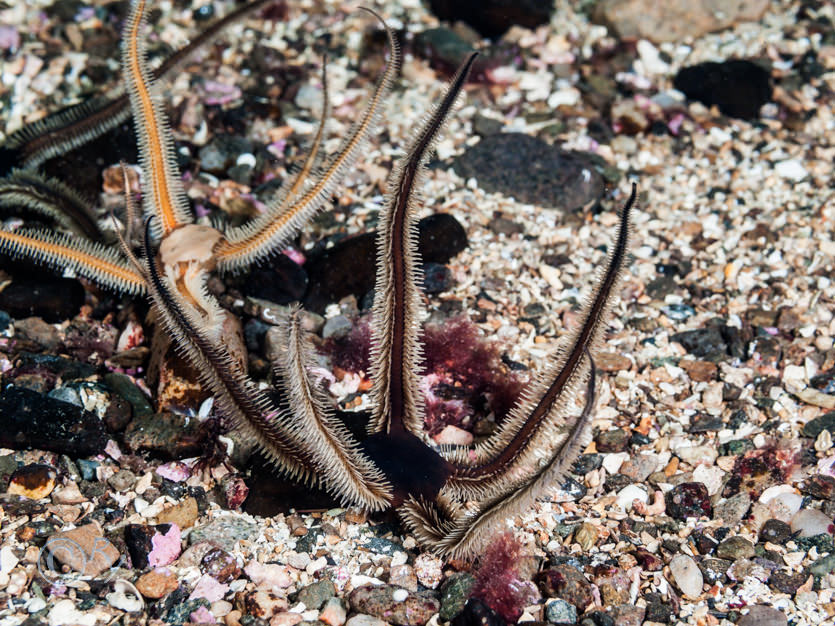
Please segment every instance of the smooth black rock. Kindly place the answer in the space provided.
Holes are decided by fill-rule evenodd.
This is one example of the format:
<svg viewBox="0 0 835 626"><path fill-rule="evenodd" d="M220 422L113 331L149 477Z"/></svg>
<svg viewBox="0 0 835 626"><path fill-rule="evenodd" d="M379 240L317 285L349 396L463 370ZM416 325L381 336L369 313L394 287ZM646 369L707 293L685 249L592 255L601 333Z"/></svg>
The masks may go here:
<svg viewBox="0 0 835 626"><path fill-rule="evenodd" d="M470 598L465 605L463 611L456 616L451 621L451 626L505 626L506 622L502 617L477 598Z"/></svg>
<svg viewBox="0 0 835 626"><path fill-rule="evenodd" d="M84 290L80 283L76 280L53 277L26 277L25 281L22 274L18 274L19 277L0 292L0 309L5 310L13 319L23 319L29 317L39 317L48 323L57 323L73 317L84 303ZM0 256L5 266L6 257Z"/></svg>
<svg viewBox="0 0 835 626"><path fill-rule="evenodd" d="M91 456L102 452L107 442L107 434L102 421L95 415L72 404L51 398L31 390L10 386L0 392L0 447L15 449L42 449L74 457Z"/></svg>
<svg viewBox="0 0 835 626"><path fill-rule="evenodd" d="M582 454L577 458L571 470L578 475L583 476L588 473L601 467L603 458L601 454Z"/></svg>
<svg viewBox="0 0 835 626"><path fill-rule="evenodd" d="M308 287L308 274L304 267L300 266L284 254L278 254L263 263L252 268L242 280L241 289L246 296L262 299L282 305L301 301L304 297Z"/></svg>
<svg viewBox="0 0 835 626"><path fill-rule="evenodd" d="M442 293L451 289L455 283L453 279L451 271L444 265L433 263L425 263L423 270L423 288L425 293L430 294L435 294Z"/></svg>
<svg viewBox="0 0 835 626"><path fill-rule="evenodd" d="M492 38L501 37L513 24L532 29L549 22L555 8L553 0L430 0L430 9L439 19L451 22L462 21L474 28L484 37Z"/></svg>
<svg viewBox="0 0 835 626"><path fill-rule="evenodd" d="M514 197L517 201L566 210L576 210L598 201L604 194L604 180L595 165L594 156L587 153L563 150L534 137L519 133L503 133L486 137L452 161L452 166L459 175L466 179L474 177L480 188L489 192L497 192Z"/></svg>
<svg viewBox="0 0 835 626"><path fill-rule="evenodd" d="M727 116L744 119L757 119L761 107L771 99L772 93L770 73L758 64L745 60L730 60L719 63L707 62L682 68L674 78L673 85L689 98L701 102L707 106L717 105L720 111Z"/></svg>

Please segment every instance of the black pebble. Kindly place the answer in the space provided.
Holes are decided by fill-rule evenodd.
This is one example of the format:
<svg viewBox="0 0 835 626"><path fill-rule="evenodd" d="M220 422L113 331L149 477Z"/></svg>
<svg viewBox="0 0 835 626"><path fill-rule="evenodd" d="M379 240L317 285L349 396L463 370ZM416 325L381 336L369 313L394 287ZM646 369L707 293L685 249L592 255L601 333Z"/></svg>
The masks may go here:
<svg viewBox="0 0 835 626"><path fill-rule="evenodd" d="M728 116L743 119L753 119L758 117L761 106L771 100L772 90L769 72L756 63L746 60L730 60L719 63L707 62L682 68L674 78L674 86L689 98L701 102L707 106L717 105L722 113Z"/></svg>

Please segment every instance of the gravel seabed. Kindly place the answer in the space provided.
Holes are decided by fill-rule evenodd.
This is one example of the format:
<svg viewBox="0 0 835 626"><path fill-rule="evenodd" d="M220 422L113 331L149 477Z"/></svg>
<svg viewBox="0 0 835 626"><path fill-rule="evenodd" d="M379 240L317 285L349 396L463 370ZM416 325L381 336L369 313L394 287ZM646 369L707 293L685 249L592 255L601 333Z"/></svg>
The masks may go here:
<svg viewBox="0 0 835 626"><path fill-rule="evenodd" d="M698 62L731 58L770 58L784 76L807 50L818 50L824 74L787 92L779 104L768 104L756 125L686 102L678 136L615 133L607 144L589 138L587 121L600 115L576 96L576 74L555 80L548 70L616 41L571 3L560 2L549 26L512 32L523 68L495 72L504 84L471 84L437 147L440 162L428 172L423 214L451 212L466 228L470 246L449 262L455 286L426 302L431 311L458 300L488 336L503 342L506 356L535 370L555 347L604 258L631 182L637 183L641 199L633 220L632 253L601 360L594 441L585 452L602 454L602 465L576 478L586 491L580 500L561 490L509 524L530 554L553 566L553 555L583 557L597 603L645 607L647 594L658 593L677 609L672 624L730 624L754 604L779 608L795 626L833 623L835 578L832 545L833 502L804 488L812 476L835 476L835 451L829 430L803 437L804 426L835 408L835 396L817 390L809 381L835 367L832 270L835 253L833 192L835 53L795 20L800 2L775 2L760 22L746 23L678 45L662 44L663 61L644 42L630 71L618 80L655 94L669 92L678 69ZM392 556L366 546L378 522L354 511L335 510L258 518L211 503L195 526L232 518L247 528L228 551L247 572L225 585L198 622L216 618L232 626L242 593L270 589L282 607L270 624L289 624L326 618L287 596L325 578L332 580L340 598L367 582L390 581L394 567L414 564L420 549L401 529L386 537L398 544ZM189 66L165 94L177 112L195 105L191 82L195 73L232 86L260 80L239 68L257 41L282 52L286 64L302 68L303 83L312 87L312 110L301 97L282 130L265 117L246 126L251 139L267 144L282 136L305 147L315 127L320 80L317 41L327 33L344 54L329 57L328 76L334 119L329 123L326 150L334 150L370 88L370 73L357 74L363 35L373 27L370 19L343 1L291 2L287 21L234 27L224 39L235 45ZM446 164L479 140L472 127L477 114L502 122L504 131L545 136L566 148L594 151L606 161L612 183L594 210L572 212L517 202L507 195L483 192L476 179L463 180ZM387 103L382 132L340 190L339 203L354 209L303 231L301 249L334 232L360 233L380 206L388 167L402 152L411 130L441 93L445 78L422 58L407 54L401 79ZM0 515L0 624L43 623L114 623L128 606L113 591L80 610L77 591L98 591L79 578L51 595L31 585L39 548L22 540L17 529L40 518L9 507ZM59 40L67 49L43 63L33 47L5 53L0 90L6 132L92 90L90 82L67 80L86 67L87 53L70 50L67 34ZM726 445L743 439L769 458L780 457L779 472L750 485L751 509L732 524L716 515L670 522L663 495L682 484L704 483L715 510L728 498L728 483L740 475L740 455ZM688 596L678 554L704 561L700 536L746 539L758 552L726 559L742 574L726 573ZM711 360L691 353L672 335L705 327L717 317L725 327L753 333L744 355ZM150 502L141 496L159 460L113 497L125 508L122 523L148 524L178 499L163 494ZM829 542L766 542L759 533L767 518L782 519L802 538L806 530L799 508L824 511ZM191 11L166 3L152 26L155 37L170 46L181 45L196 28ZM392 26L414 34L438 23L420 2L373 5ZM0 23L24 33L50 3L35 1L0 11ZM91 500L60 505L53 495L48 514L62 519L64 531L95 506ZM171 565L174 576L190 589L206 574L192 554ZM600 451L600 434L621 429L645 436L616 451ZM607 489L607 479L640 456L648 467L643 477ZM809 576L792 594L775 588L770 574L776 570ZM629 587L604 597L603 565L616 568ZM547 321L538 326L519 318L532 302L545 306ZM179 139L205 144L205 128L174 125ZM209 489L229 470L218 468L185 481ZM520 620L546 621L547 597L526 608ZM24 463L52 462L49 453L1 451ZM519 226L517 234L499 234L490 225L497 212ZM648 569L632 555L636 545L659 557L662 567ZM97 478L104 482L120 468L114 456L102 458ZM422 565L453 571L467 566L423 557ZM625 532L624 520L639 520L662 530ZM252 562L280 564L281 570L259 575ZM675 268L676 279L660 288L661 267ZM300 527L319 538L298 551ZM711 417L720 424L708 430L693 428L694 421ZM553 268L542 257L567 254L568 262ZM86 28L96 28L93 13L75 17ZM578 100L555 111L548 101ZM135 583L141 569L118 575ZM543 130L558 120L562 124L554 136ZM229 2L214 2L218 15L228 10ZM562 534L566 524L584 528ZM819 12L835 20L831 6Z"/></svg>

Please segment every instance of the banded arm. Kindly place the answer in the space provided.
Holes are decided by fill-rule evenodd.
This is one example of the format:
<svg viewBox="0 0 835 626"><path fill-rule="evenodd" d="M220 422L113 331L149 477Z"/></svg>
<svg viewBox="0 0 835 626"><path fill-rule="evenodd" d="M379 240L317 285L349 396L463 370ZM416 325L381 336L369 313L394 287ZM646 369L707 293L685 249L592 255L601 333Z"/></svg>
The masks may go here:
<svg viewBox="0 0 835 626"><path fill-rule="evenodd" d="M190 212L176 163L173 141L168 122L157 88L153 85L145 57L144 41L139 34L145 22L144 16L146 0L131 0L129 16L123 34L122 66L123 76L129 94L133 116L140 147L140 161L143 171L143 212L146 217L156 217L154 235L166 236L179 226L191 222Z"/></svg>
<svg viewBox="0 0 835 626"><path fill-rule="evenodd" d="M390 60L360 118L352 127L334 157L322 168L314 182L301 192L288 206L281 203L282 197L269 205L265 213L241 227L229 229L226 233L226 239L217 250L220 271L238 271L280 250L294 237L304 224L323 207L341 180L361 155L380 118L384 99L390 90L401 66L401 52L394 33L377 14L369 9L364 9L382 22L387 34L391 51Z"/></svg>
<svg viewBox="0 0 835 626"><path fill-rule="evenodd" d="M45 231L10 231L0 229L0 251L11 255L30 258L58 270L70 271L116 291L132 294L145 294L145 280L141 275L113 250L100 244L91 242L85 239L64 234L57 234Z"/></svg>
<svg viewBox="0 0 835 626"><path fill-rule="evenodd" d="M74 231L92 241L99 241L104 237L98 226L95 215L77 193L69 187L56 179L48 178L32 171L20 170L13 170L11 174L0 180L0 209L13 209L19 214L21 209L46 217L68 230Z"/></svg>

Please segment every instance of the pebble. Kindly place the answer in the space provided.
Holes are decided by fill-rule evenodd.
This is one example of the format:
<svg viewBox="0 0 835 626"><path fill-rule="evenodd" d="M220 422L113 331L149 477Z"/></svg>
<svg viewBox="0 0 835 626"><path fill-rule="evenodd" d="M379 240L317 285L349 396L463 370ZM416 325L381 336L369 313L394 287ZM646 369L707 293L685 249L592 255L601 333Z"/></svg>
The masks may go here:
<svg viewBox="0 0 835 626"><path fill-rule="evenodd" d="M327 339L331 338L336 339L340 339L346 337L350 332L353 327L352 321L343 315L337 315L327 320L322 331L322 338Z"/></svg>
<svg viewBox="0 0 835 626"><path fill-rule="evenodd" d="M750 558L754 556L755 552L754 547L748 540L741 536L734 536L726 539L719 544L715 551L717 558L722 558L732 560L736 560L742 558Z"/></svg>
<svg viewBox="0 0 835 626"><path fill-rule="evenodd" d="M620 466L619 470L620 474L626 476L636 483L643 483L658 466L658 460L654 455L648 454L639 454L629 458Z"/></svg>
<svg viewBox="0 0 835 626"><path fill-rule="evenodd" d="M694 599L701 595L704 580L701 572L698 566L692 558L684 554L677 554L671 560L669 565L670 571L676 584L685 596Z"/></svg>
<svg viewBox="0 0 835 626"><path fill-rule="evenodd" d="M345 626L387 626L386 622L374 616L365 614L355 614L346 621Z"/></svg>
<svg viewBox="0 0 835 626"><path fill-rule="evenodd" d="M55 486L56 471L48 465L30 464L19 468L12 473L7 490L9 494L16 495L36 500L49 496Z"/></svg>
<svg viewBox="0 0 835 626"><path fill-rule="evenodd" d="M273 563L263 564L253 560L248 563L244 568L245 573L256 585L275 590L279 590L289 587L293 582L287 567L282 565Z"/></svg>
<svg viewBox="0 0 835 626"><path fill-rule="evenodd" d="M770 73L757 64L741 58L722 62L707 62L683 68L675 75L673 82L674 86L688 97L708 106L716 105L722 113L730 117L745 119L753 119L759 117L760 107L771 99Z"/></svg>
<svg viewBox="0 0 835 626"><path fill-rule="evenodd" d="M695 482L687 482L676 486L665 494L666 512L674 518L683 521L690 517L711 516L712 509L708 491L704 484Z"/></svg>
<svg viewBox="0 0 835 626"><path fill-rule="evenodd" d="M475 579L473 575L468 572L455 572L448 577L442 584L440 590L440 599L439 618L443 621L450 621L463 611L465 605L475 583Z"/></svg>
<svg viewBox="0 0 835 626"><path fill-rule="evenodd" d="M204 526L193 529L189 535L189 543L193 544L205 541L211 542L227 551L233 551L238 540L253 540L257 535L258 529L255 523L236 517L221 517Z"/></svg>
<svg viewBox="0 0 835 626"><path fill-rule="evenodd" d="M364 585L353 590L349 596L349 604L354 611L375 616L391 624L402 626L423 626L439 609L440 603L434 598L427 595L417 594L410 594L404 590L385 585ZM404 591L406 596L402 597Z"/></svg>
<svg viewBox="0 0 835 626"><path fill-rule="evenodd" d="M61 531L50 536L45 545L45 549L59 562L86 576L97 576L112 566L120 557L119 550L107 539L102 536L101 526L94 522L66 531Z"/></svg>
<svg viewBox="0 0 835 626"><path fill-rule="evenodd" d="M599 433L596 439L598 451L605 453L615 453L624 451L629 443L630 435L625 429L615 429Z"/></svg>
<svg viewBox="0 0 835 626"><path fill-rule="evenodd" d="M142 596L135 586L127 580L120 579L115 581L114 586L114 590L106 595L106 599L111 606L115 608L129 613L141 611L145 605Z"/></svg>
<svg viewBox="0 0 835 626"><path fill-rule="evenodd" d="M514 3L513 10L508 10L509 4L504 0L467 0L463 1L447 0L431 0L429 4L432 11L439 19L452 23L459 21L468 24L484 37L491 38L499 38L513 26L517 25L532 30L544 24L548 24L555 7L549 0L524 0Z"/></svg>
<svg viewBox="0 0 835 626"><path fill-rule="evenodd" d="M215 579L221 583L228 583L240 576L241 570L235 557L227 552L219 548L212 548L202 558L200 564L200 571L204 574L208 575Z"/></svg>
<svg viewBox="0 0 835 626"><path fill-rule="evenodd" d="M164 510L157 515L157 522L161 524L176 524L179 528L183 529L192 527L198 518L199 512L196 498L189 496L182 501Z"/></svg>
<svg viewBox="0 0 835 626"><path fill-rule="evenodd" d="M128 491L136 482L136 475L128 469L121 469L107 479L108 484L118 492Z"/></svg>
<svg viewBox="0 0 835 626"><path fill-rule="evenodd" d="M400 587L413 592L418 590L418 580L413 567L407 564L392 564L391 567L388 582L391 585Z"/></svg>
<svg viewBox="0 0 835 626"><path fill-rule="evenodd" d="M630 511L632 508L634 499L644 503L648 502L649 496L646 490L639 486L634 484L626 487L618 492L616 503L623 511Z"/></svg>
<svg viewBox="0 0 835 626"><path fill-rule="evenodd" d="M801 432L804 437L816 438L823 430L829 430L830 433L835 432L835 412L828 412L807 422L804 425Z"/></svg>
<svg viewBox="0 0 835 626"><path fill-rule="evenodd" d="M577 568L568 564L561 564L541 571L535 577L535 581L543 596L551 598L557 598L565 600L573 605L582 614L593 601L592 585Z"/></svg>
<svg viewBox="0 0 835 626"><path fill-rule="evenodd" d="M78 626L94 626L98 620L97 614L76 609L74 600L69 599L65 599L57 601L50 610L47 617L49 626L64 626L71 624Z"/></svg>
<svg viewBox="0 0 835 626"><path fill-rule="evenodd" d="M712 32L727 28L737 22L758 21L768 7L768 0L754 0L750 2L735 0L723 3L721 12L716 10L716 5L709 0L670 0L662 6L650 0L604 0L594 5L593 19L607 26L622 39L640 40L645 39L656 43L669 42L680 42L689 38L695 39Z"/></svg>
<svg viewBox="0 0 835 626"><path fill-rule="evenodd" d="M787 626L788 623L786 614L775 608L763 605L756 605L750 607L745 615L742 616L737 622L737 626Z"/></svg>
<svg viewBox="0 0 835 626"><path fill-rule="evenodd" d="M547 603L545 607L545 617L547 622L557 625L570 624L575 624L577 621L577 610L573 605L563 600L558 599Z"/></svg>
<svg viewBox="0 0 835 626"><path fill-rule="evenodd" d="M74 405L50 398L34 391L9 385L0 390L0 413L3 417L3 427L0 431L0 447L19 449L24 441L24 448L32 448L65 454L72 458L95 456L104 450L108 438L102 421L97 416Z"/></svg>
<svg viewBox="0 0 835 626"><path fill-rule="evenodd" d="M197 581L189 597L189 600L204 599L210 603L221 600L229 590L229 585L221 583L210 575L204 574Z"/></svg>
<svg viewBox="0 0 835 626"><path fill-rule="evenodd" d="M601 198L604 191L603 179L588 153L564 151L537 138L518 133L502 133L485 137L477 144L452 160L452 165L458 175L466 179L475 178L480 188L488 192L496 192L511 196L520 202L571 211L579 209ZM534 169L529 167L529 163L537 163L538 167Z"/></svg>
<svg viewBox="0 0 835 626"><path fill-rule="evenodd" d="M808 172L798 160L786 160L774 163L774 169L778 176L785 178L794 182L799 182L808 176Z"/></svg>
<svg viewBox="0 0 835 626"><path fill-rule="evenodd" d="M823 534L833 535L833 518L816 509L803 509L796 513L791 519L791 529L793 533L799 533L799 537L811 537Z"/></svg>
<svg viewBox="0 0 835 626"><path fill-rule="evenodd" d="M800 488L802 492L818 499L829 500L835 500L835 478L824 474L816 474L809 477L800 484Z"/></svg>
<svg viewBox="0 0 835 626"><path fill-rule="evenodd" d="M332 597L326 601L319 614L318 619L329 626L341 626L346 623L347 615L346 608L342 600L336 597Z"/></svg>
<svg viewBox="0 0 835 626"><path fill-rule="evenodd" d="M747 491L744 491L722 500L717 503L714 508L714 518L719 519L729 525L734 525L743 519L746 515L751 507L751 498Z"/></svg>
<svg viewBox="0 0 835 626"><path fill-rule="evenodd" d="M435 589L439 586L443 576L443 560L429 553L424 553L417 556L414 563L414 570L420 584L429 589Z"/></svg>
<svg viewBox="0 0 835 626"><path fill-rule="evenodd" d="M164 568L153 569L139 577L136 583L136 587L143 596L149 599L159 599L177 589L179 584L177 577L170 571Z"/></svg>
<svg viewBox="0 0 835 626"><path fill-rule="evenodd" d="M450 424L445 426L438 434L433 437L434 441L439 444L467 446L473 442L473 434L470 432L456 426Z"/></svg>
<svg viewBox="0 0 835 626"><path fill-rule="evenodd" d="M297 595L297 601L303 603L307 609L320 609L325 603L336 595L336 589L332 581L328 580L323 580L307 586L300 589Z"/></svg>

